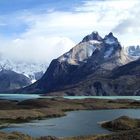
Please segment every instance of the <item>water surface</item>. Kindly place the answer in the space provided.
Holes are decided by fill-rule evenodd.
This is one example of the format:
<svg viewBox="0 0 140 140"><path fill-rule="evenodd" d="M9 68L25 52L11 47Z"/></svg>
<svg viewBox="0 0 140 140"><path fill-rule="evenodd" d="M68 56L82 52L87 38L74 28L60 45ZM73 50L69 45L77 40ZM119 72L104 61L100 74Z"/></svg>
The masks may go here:
<svg viewBox="0 0 140 140"><path fill-rule="evenodd" d="M66 116L58 118L49 119L41 120L36 120L29 123L16 124L12 125L9 128L5 128L1 130L7 132L17 131L28 134L34 137L37 137L49 135L60 137L78 136L81 135L90 135L97 134L110 133L109 131L101 127L100 128L99 122L105 121L107 120L111 120L123 115L126 115L131 117L138 118L140 117L140 109L117 109L113 110L103 110L83 111L76 111L68 112Z"/></svg>
<svg viewBox="0 0 140 140"><path fill-rule="evenodd" d="M56 96L44 96L37 94L0 94L0 99L16 100L21 101L29 99L45 98L52 98ZM80 99L91 98L95 99L93 98L98 99L127 99L140 100L140 96L63 96L64 98L71 99Z"/></svg>

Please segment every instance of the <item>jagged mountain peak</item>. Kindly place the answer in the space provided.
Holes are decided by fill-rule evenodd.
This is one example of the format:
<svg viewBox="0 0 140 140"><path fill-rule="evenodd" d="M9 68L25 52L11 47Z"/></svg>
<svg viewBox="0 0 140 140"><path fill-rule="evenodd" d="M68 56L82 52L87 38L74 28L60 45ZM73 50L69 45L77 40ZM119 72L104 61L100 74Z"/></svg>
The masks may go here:
<svg viewBox="0 0 140 140"><path fill-rule="evenodd" d="M129 46L125 47L126 54L127 52L130 56L136 58L134 59L140 58L140 46L138 45L134 46Z"/></svg>
<svg viewBox="0 0 140 140"><path fill-rule="evenodd" d="M113 33L111 32L106 36L110 37L114 37Z"/></svg>
<svg viewBox="0 0 140 140"><path fill-rule="evenodd" d="M59 57L58 59L60 63L65 62L72 65L78 65L84 62L85 63L93 54L96 59L97 59L94 52L98 50L100 53L100 59L107 59L111 58L114 54L116 54L120 55L121 48L122 48L118 40L113 34L112 32L105 36L104 39L99 36L98 32L93 32L89 35L85 36L83 40L78 44L74 47L68 52Z"/></svg>
<svg viewBox="0 0 140 140"><path fill-rule="evenodd" d="M86 62L86 60L90 57L91 57L92 54L99 45L100 47L101 42L102 44L103 39L99 36L98 32L95 31L93 32L89 35L85 36L81 42L74 47L68 52L59 57L58 60L60 63L64 62L68 62L66 63L73 65L78 65L84 62Z"/></svg>
<svg viewBox="0 0 140 140"><path fill-rule="evenodd" d="M112 32L109 33L109 34L104 37L104 43L108 44L109 45L113 45L114 44L118 45L119 43L118 39L114 36Z"/></svg>
<svg viewBox="0 0 140 140"><path fill-rule="evenodd" d="M93 31L92 33L88 35L83 38L82 42L85 42L93 40L101 41L102 39L102 38L98 33L97 31Z"/></svg>

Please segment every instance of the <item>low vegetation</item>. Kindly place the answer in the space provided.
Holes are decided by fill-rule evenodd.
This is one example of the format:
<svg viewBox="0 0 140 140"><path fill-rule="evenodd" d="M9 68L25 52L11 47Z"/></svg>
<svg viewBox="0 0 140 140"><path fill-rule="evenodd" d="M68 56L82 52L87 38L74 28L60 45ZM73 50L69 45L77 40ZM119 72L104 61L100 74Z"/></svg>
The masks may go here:
<svg viewBox="0 0 140 140"><path fill-rule="evenodd" d="M82 110L86 110L111 109L136 108L140 108L140 103L139 101L127 100L122 100L92 99L75 99L73 100L61 98L59 97L60 98L44 99L32 99L19 102L18 101L0 100L0 127L7 127L9 124L14 123L18 123L27 122L34 119L39 119L55 117L60 117L66 115L65 111ZM131 140L139 140L136 138L140 138L140 130L138 120L134 120L130 118L126 117L122 117L113 121L107 122L101 125L104 127L110 130L110 129L114 131L123 130L126 128L130 128L125 130L127 130L128 131L123 132L119 132L111 134L106 135L92 136L80 137L68 138L64 138L61 140L119 140L124 139L122 140L127 140L128 136L134 138ZM0 140L56 140L59 138L51 137L43 137L36 139L26 135L16 132L10 133L6 133L0 132ZM121 124L121 128L119 126L118 128L113 126L117 126Z"/></svg>
<svg viewBox="0 0 140 140"><path fill-rule="evenodd" d="M0 100L0 124L3 128L3 125L8 123L23 122L27 122L34 119L39 119L56 117L60 117L66 115L65 112L67 111L82 110L109 109L136 108L140 108L140 102L136 102L132 100L113 100L89 99L80 99L82 100L77 99L73 100L61 98L54 98L50 99L32 99L19 102L16 101Z"/></svg>
<svg viewBox="0 0 140 140"><path fill-rule="evenodd" d="M129 130L140 128L140 119L133 119L129 117L125 116L122 116L112 121L105 122L101 124L101 126L112 131L116 131Z"/></svg>

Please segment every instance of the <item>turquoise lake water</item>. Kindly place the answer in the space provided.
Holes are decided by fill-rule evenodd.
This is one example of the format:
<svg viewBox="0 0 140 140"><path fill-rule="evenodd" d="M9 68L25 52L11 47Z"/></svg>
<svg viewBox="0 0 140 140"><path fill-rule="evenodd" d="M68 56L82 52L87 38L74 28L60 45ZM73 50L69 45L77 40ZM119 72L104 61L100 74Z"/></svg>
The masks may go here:
<svg viewBox="0 0 140 140"><path fill-rule="evenodd" d="M17 100L21 101L22 100L30 99L43 98L53 98L50 96L42 96L35 94L0 94L0 99L4 99ZM103 99L127 99L140 100L140 96L64 96L64 98L71 99L83 99L88 98Z"/></svg>

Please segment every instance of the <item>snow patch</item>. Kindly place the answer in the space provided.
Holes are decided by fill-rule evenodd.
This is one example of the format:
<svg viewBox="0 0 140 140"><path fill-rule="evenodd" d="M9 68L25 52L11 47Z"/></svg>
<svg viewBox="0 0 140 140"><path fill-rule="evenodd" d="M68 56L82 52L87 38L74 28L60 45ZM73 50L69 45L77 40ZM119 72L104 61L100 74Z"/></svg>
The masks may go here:
<svg viewBox="0 0 140 140"><path fill-rule="evenodd" d="M116 41L112 38L107 38L105 41L105 43L111 45L116 43Z"/></svg>
<svg viewBox="0 0 140 140"><path fill-rule="evenodd" d="M38 80L33 79L32 81L31 79L31 83L34 83Z"/></svg>
<svg viewBox="0 0 140 140"><path fill-rule="evenodd" d="M94 44L101 44L101 42L96 40L90 40L89 43Z"/></svg>

